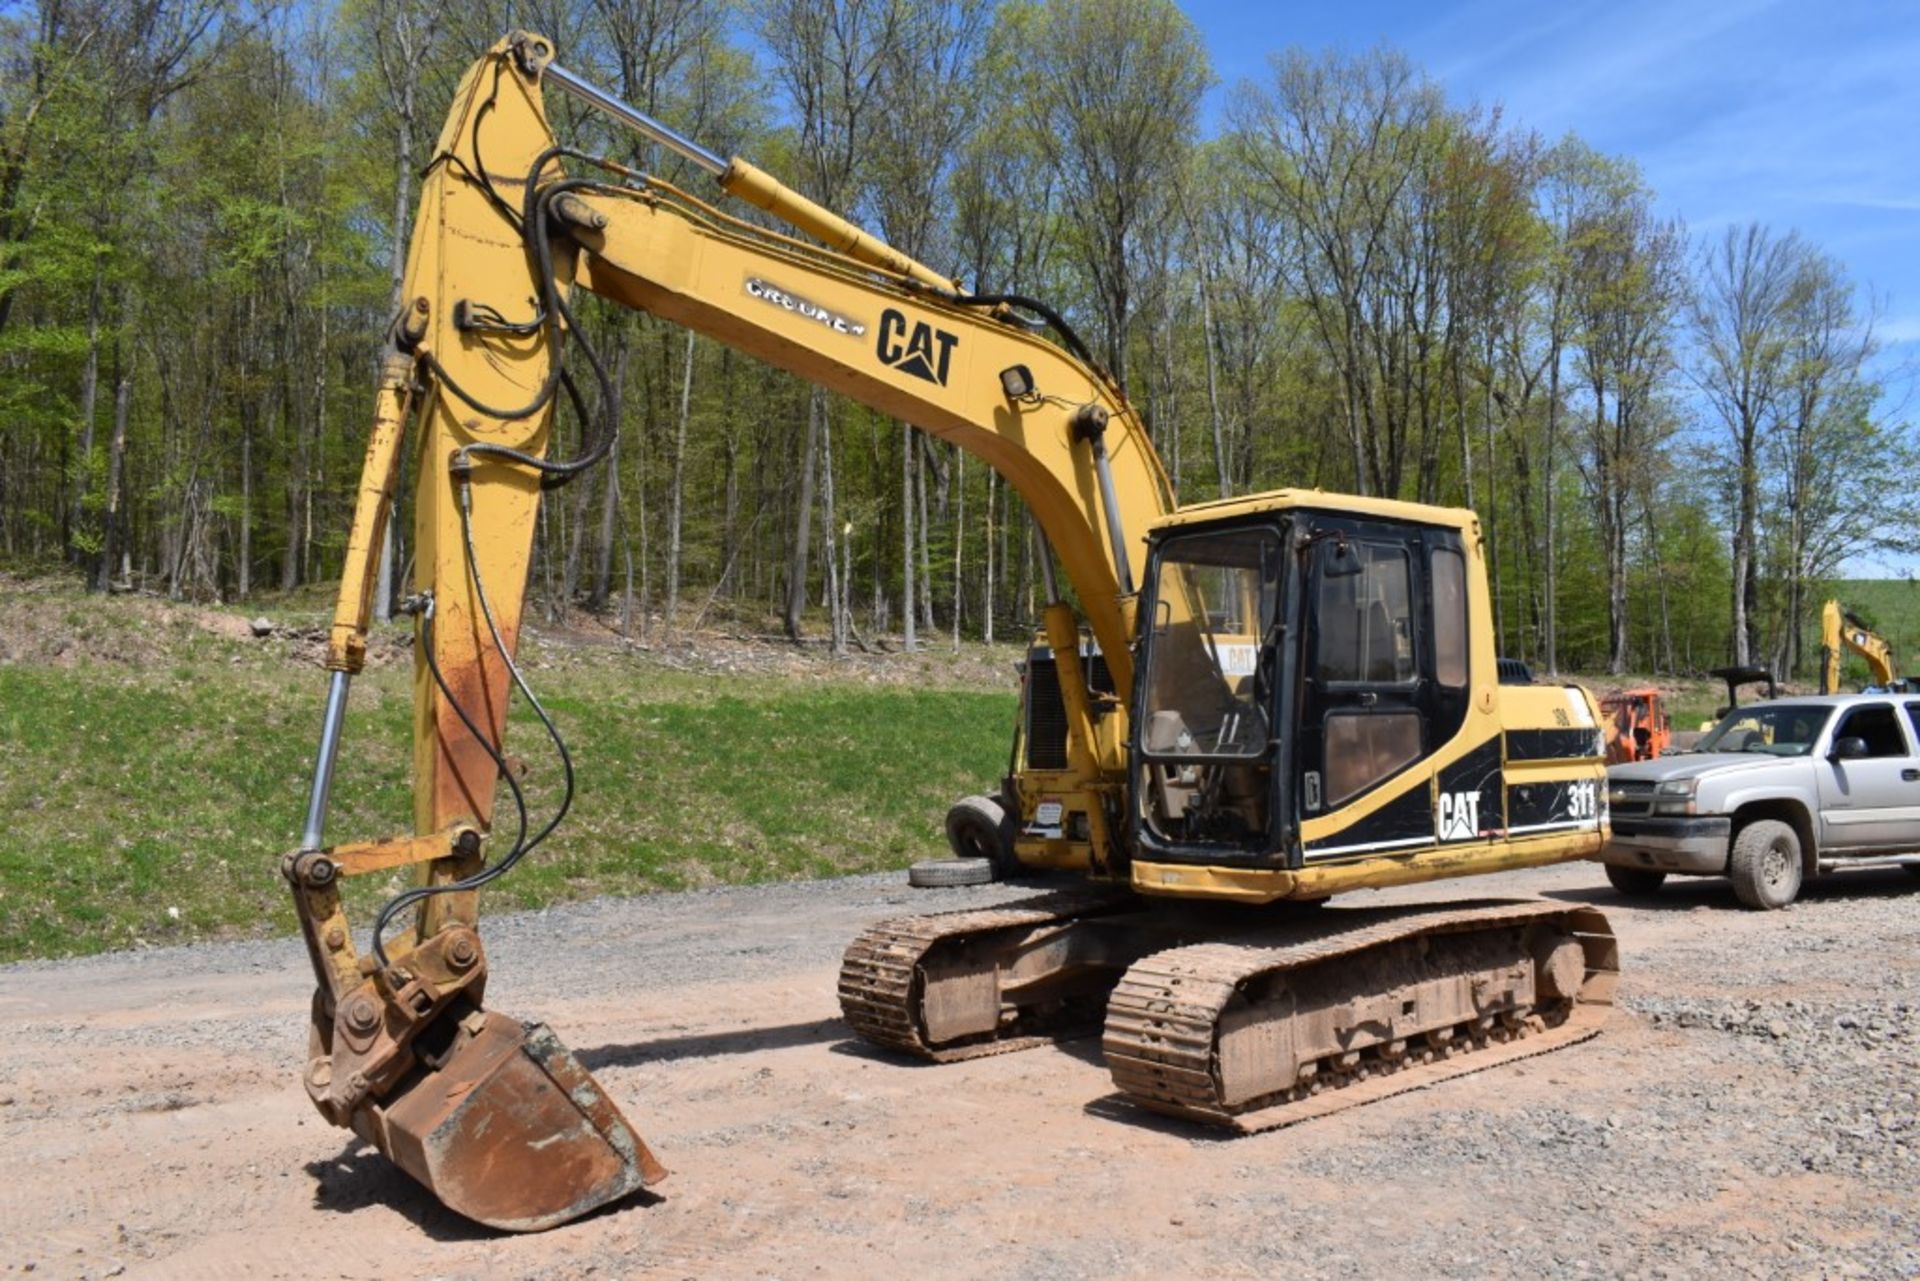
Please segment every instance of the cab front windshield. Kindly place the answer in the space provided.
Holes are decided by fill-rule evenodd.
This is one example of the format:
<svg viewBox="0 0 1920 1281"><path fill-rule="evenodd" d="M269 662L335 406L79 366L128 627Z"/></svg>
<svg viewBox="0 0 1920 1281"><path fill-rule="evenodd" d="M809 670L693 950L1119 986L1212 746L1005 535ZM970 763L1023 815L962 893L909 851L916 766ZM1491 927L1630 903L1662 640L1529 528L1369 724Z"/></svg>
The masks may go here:
<svg viewBox="0 0 1920 1281"><path fill-rule="evenodd" d="M1158 560L1147 663L1145 747L1151 754L1184 757L1249 757L1263 755L1271 736L1265 706L1272 681L1270 644L1280 605L1281 541L1273 530L1246 530L1188 535L1170 540Z"/></svg>
<svg viewBox="0 0 1920 1281"><path fill-rule="evenodd" d="M1732 708L1696 747L1697 752L1757 753L1781 756L1801 756L1809 754L1831 716L1833 708L1819 705L1777 704Z"/></svg>

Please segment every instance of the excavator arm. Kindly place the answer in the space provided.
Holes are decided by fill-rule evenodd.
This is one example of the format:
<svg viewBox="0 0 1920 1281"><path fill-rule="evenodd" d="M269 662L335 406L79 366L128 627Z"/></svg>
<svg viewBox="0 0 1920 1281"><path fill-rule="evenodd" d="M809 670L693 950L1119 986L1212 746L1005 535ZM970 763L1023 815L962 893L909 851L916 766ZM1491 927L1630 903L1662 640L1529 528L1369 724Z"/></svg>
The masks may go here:
<svg viewBox="0 0 1920 1281"><path fill-rule="evenodd" d="M1138 417L1092 360L1039 337L1018 315L1038 311L1076 344L1065 324L1026 299L977 297L737 159L723 160L555 66L547 40L520 33L499 43L462 79L423 186L397 317L389 332L329 646L326 712L300 847L282 861L317 979L305 1088L322 1115L368 1139L460 1213L496 1226L529 1231L564 1222L665 1175L620 1111L551 1032L484 1007L487 964L478 933L478 891L539 845L564 815L573 773L559 734L513 663L540 496L606 455L618 394L570 306L573 285L687 327L906 422L982 458L1021 495L1064 571L1120 691L1130 688L1134 566L1144 563L1146 523L1173 508L1172 489ZM416 620L414 835L327 846L323 831L351 679L363 666L376 566L407 451L415 457L413 591L405 606ZM787 224L794 235L751 222L665 182L555 143L541 90L551 82L694 162L727 193ZM566 796L540 817L501 753L509 698L517 688L548 731L561 763ZM366 953L358 951L339 894L342 877L412 867L417 883L381 909ZM1119 733L1096 735L1084 698L1069 709L1074 775L1089 792L1120 787ZM577 458L549 458L554 410L565 400L589 426ZM1046 627L1064 663L1077 653L1078 617L1055 600ZM596 427L575 374L600 380ZM496 791L510 791L512 821L496 823Z"/></svg>
<svg viewBox="0 0 1920 1281"><path fill-rule="evenodd" d="M1843 608L1837 600L1830 599L1824 604L1822 612L1822 656L1820 693L1827 694L1840 692L1841 670L1845 650L1860 656L1868 665L1871 685L1883 689L1894 688L1898 680L1891 644L1867 627L1863 620Z"/></svg>

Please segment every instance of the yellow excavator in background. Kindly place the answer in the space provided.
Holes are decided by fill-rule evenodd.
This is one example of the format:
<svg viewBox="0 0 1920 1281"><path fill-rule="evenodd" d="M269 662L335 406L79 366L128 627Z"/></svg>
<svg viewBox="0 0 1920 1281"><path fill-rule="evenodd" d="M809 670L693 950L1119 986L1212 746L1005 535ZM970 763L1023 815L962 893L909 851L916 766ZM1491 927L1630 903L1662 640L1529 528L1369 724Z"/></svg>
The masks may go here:
<svg viewBox="0 0 1920 1281"><path fill-rule="evenodd" d="M1852 651L1868 664L1870 690L1900 692L1910 692L1913 683L1898 676L1891 644L1869 628L1861 618L1843 608L1837 600L1829 599L1823 605L1820 694L1841 693L1841 672L1845 651Z"/></svg>
<svg viewBox="0 0 1920 1281"><path fill-rule="evenodd" d="M1290 911L1346 892L1587 858L1605 839L1598 709L1578 687L1500 684L1479 525L1472 512L1293 489L1181 508L1135 411L1058 315L1027 297L971 294L740 161L717 156L570 74L541 36L516 34L498 44L462 79L426 178L378 396L329 644L330 687L301 843L282 862L317 978L305 1088L328 1121L353 1128L460 1213L505 1229L542 1229L612 1201L665 1174L618 1108L550 1030L487 1009L477 895L555 831L573 791L572 760L513 658L540 494L607 456L618 395L568 300L576 287L682 325L907 422L986 461L1020 494L1044 538L1046 644L1026 670L1015 766L985 816L1006 869L1070 871L1082 883L1002 907L880 922L849 946L838 985L844 1015L863 1038L927 1059L953 1059L1014 1049L1104 1020L1103 1047L1119 1093L1147 1108L1245 1131L1282 1124L1591 1036L1611 999L1618 957L1605 917L1582 905L1528 900ZM328 846L322 836L350 681L364 661L372 578L409 429L415 434L415 834ZM748 221L659 179L554 142L542 87L568 92L687 160L795 234ZM541 820L502 751L508 699L516 688L552 738L567 796ZM382 907L363 955L342 909L340 878L410 866L417 883ZM553 413L566 402L586 427L577 458L548 457ZM573 379L576 369L599 382L597 425Z"/></svg>

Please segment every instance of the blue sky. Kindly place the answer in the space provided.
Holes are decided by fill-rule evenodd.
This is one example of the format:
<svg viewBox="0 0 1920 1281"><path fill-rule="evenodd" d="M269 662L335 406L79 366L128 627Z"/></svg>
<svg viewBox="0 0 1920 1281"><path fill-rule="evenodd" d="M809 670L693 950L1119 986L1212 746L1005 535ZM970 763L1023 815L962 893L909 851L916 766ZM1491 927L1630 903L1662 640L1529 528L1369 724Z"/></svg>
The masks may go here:
<svg viewBox="0 0 1920 1281"><path fill-rule="evenodd" d="M1554 138L1572 130L1598 149L1639 162L1665 213L1681 215L1696 236L1755 219L1778 230L1795 229L1846 264L1856 284L1878 304L1886 410L1912 418L1910 379L1920 359L1920 0L1696 0L1692 3L1615 0L1411 2L1407 0L1342 0L1338 3L1236 4L1221 0L1178 0L1205 36L1219 79L1210 104L1215 113L1235 81L1265 76L1267 53L1291 45L1359 51L1384 42L1399 48L1445 86L1452 100L1502 106L1509 120Z"/></svg>
<svg viewBox="0 0 1920 1281"><path fill-rule="evenodd" d="M1205 35L1221 83L1214 91L1216 106L1233 82L1266 74L1266 53L1292 44L1360 50L1384 41L1402 49L1444 85L1454 101L1502 105L1511 119L1553 138L1572 130L1601 150L1637 160L1667 212L1680 214L1697 234L1756 219L1780 229L1796 228L1848 264L1857 283L1877 290L1885 305L1881 336L1911 353L1920 352L1920 2L1710 0L1694 3L1474 0L1449 5L1388 0L1351 0L1338 4L1262 5L1186 0L1182 4Z"/></svg>

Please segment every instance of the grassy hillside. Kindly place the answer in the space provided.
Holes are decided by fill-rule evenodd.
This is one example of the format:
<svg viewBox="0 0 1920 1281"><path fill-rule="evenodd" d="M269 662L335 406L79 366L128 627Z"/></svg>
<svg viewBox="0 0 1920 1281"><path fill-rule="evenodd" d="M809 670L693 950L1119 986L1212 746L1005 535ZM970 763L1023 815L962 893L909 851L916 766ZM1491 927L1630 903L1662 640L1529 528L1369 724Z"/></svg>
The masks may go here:
<svg viewBox="0 0 1920 1281"><path fill-rule="evenodd" d="M296 839L321 707L323 601L307 598L264 609L276 632L256 638L244 614L137 598L93 599L61 584L0 579L0 961L293 928L276 862ZM575 754L580 782L573 814L551 842L488 893L489 907L527 907L593 896L884 869L942 852L941 817L956 796L989 789L1006 764L1016 647L972 647L840 660L723 634L643 653L593 628L530 633L523 656ZM377 638L369 671L356 682L328 837L340 841L396 834L409 826L410 652L398 627ZM1888 582L1846 585L1842 599L1889 630L1904 653L1920 653L1920 586ZM1652 683L1662 689L1677 728L1693 728L1725 699L1715 682L1630 677L1584 679L1594 693ZM508 747L525 761L536 815L558 798L559 769L536 722L516 712ZM355 886L356 919L403 882L398 874Z"/></svg>
<svg viewBox="0 0 1920 1281"><path fill-rule="evenodd" d="M322 702L316 612L292 613L306 634L253 638L241 616L144 600L92 601L68 590L0 581L0 961L293 928L275 863L296 838ZM1014 707L1010 649L825 662L718 638L703 651L639 654L588 636L534 634L524 648L531 677L564 732L580 771L575 810L554 838L486 895L494 909L715 883L817 876L894 867L942 851L941 817L956 796L988 789L1004 769ZM328 839L361 839L403 832L409 821L410 676L407 650L391 637L354 690ZM527 790L539 814L557 799L561 774L537 722L517 715L508 746L528 763ZM400 877L373 876L356 894L363 905L401 885Z"/></svg>

